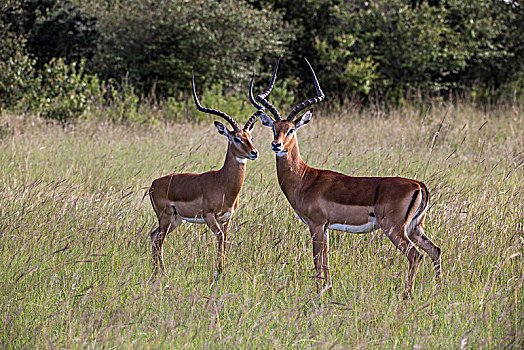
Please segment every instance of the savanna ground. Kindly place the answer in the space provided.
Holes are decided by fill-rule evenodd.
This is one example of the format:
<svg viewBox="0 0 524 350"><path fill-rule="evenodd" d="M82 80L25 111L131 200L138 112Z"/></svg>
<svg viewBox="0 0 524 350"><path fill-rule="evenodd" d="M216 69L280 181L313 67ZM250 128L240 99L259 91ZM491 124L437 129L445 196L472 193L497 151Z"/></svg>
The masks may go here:
<svg viewBox="0 0 524 350"><path fill-rule="evenodd" d="M231 220L227 268L221 279L213 280L217 249L215 236L203 225L185 224L166 238L165 249L166 275L156 283L148 283L152 269L148 232L155 226L155 216L145 192L153 179L171 172L202 172L222 166L227 141L217 133L211 121L146 127L87 121L64 127L13 115L1 115L0 164L0 347L5 348L350 348L521 348L524 343L524 225L524 119L522 106L505 105L480 109L469 104L445 105L424 108L409 108L375 116L365 113L315 111L312 122L298 131L301 154L310 165L360 176L402 176L424 180L431 192L431 205L425 231L443 251L442 286L437 290L431 261L426 256L415 282L414 299L406 301L401 297L407 272L407 260L380 231L364 235L332 233L331 258L334 292L319 299L315 286L310 237L306 226L296 219L276 181L274 154L270 151L271 131L256 124L253 135L262 157L249 162L239 208Z"/></svg>

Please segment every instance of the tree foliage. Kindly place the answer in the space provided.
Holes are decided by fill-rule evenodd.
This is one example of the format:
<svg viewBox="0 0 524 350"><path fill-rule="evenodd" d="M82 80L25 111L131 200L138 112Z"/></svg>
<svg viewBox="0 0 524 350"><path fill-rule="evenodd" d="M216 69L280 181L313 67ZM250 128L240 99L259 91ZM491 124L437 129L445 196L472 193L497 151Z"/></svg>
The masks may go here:
<svg viewBox="0 0 524 350"><path fill-rule="evenodd" d="M522 6L517 1L485 0L462 1L458 0L341 0L296 2L284 0L259 0L251 2L260 7L269 6L284 13L284 18L300 30L295 39L290 43L291 61L298 65L303 56L316 60L322 84L336 95L358 94L366 96L372 93L381 96L391 96L395 99L415 92L429 94L447 94L451 89L457 91L474 91L479 88L490 93L517 81L522 85L524 74L524 15ZM301 76L307 78L308 73L306 69ZM510 88L519 89L519 84L514 84Z"/></svg>
<svg viewBox="0 0 524 350"><path fill-rule="evenodd" d="M41 69L54 58L65 58L70 62L78 62L84 60L90 63L96 52L99 35L95 28L96 18L88 16L70 0L24 0L22 1L7 1L3 9L3 18L17 34L24 36L27 40L26 49L29 54L38 59L36 63L37 68Z"/></svg>
<svg viewBox="0 0 524 350"><path fill-rule="evenodd" d="M239 88L238 81L247 82L250 73L256 69L264 55L277 56L285 50L285 44L290 36L287 26L283 25L279 14L265 9L257 10L243 2L229 0L219 1L196 0L192 1L181 1L161 0L157 1L126 0L118 2L108 1L104 2L96 1L86 2L84 10L98 16L98 29L102 35L99 52L95 59L99 72L106 77L121 78L129 74L131 81L139 87L141 91L147 92L154 88L163 95L173 95L177 90L188 89L192 70L196 71L200 85L222 84L227 87ZM247 88L243 84L242 92Z"/></svg>
<svg viewBox="0 0 524 350"><path fill-rule="evenodd" d="M29 90L35 74L34 66L37 60L31 58L25 50L25 39L20 35L9 30L9 26L0 20L0 106L11 106L23 99L25 95Z"/></svg>
<svg viewBox="0 0 524 350"><path fill-rule="evenodd" d="M280 0L191 0L3 0L0 4L0 105L11 106L25 99L37 99L38 90L30 87L40 85L48 70L72 73L79 68L85 84L100 78L100 85L109 84L113 100L116 85L131 87L134 96L155 96L167 100L186 98L189 93L191 70L196 72L197 85L224 95L245 95L250 72L258 72L258 84L264 85L277 57L283 56L278 82L272 97L288 101L311 93L310 72L302 59L308 58L315 68L321 84L328 97L362 96L364 100L376 97L395 102L414 95L447 95L452 92L462 92L488 99L500 96L524 93L524 12L520 2L509 0L317 0L300 1Z"/></svg>

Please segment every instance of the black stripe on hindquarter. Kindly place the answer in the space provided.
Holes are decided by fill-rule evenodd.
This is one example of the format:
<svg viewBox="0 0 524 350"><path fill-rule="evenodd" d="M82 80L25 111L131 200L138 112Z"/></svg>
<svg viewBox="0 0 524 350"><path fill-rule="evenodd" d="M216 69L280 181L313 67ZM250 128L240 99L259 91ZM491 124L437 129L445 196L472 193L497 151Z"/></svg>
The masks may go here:
<svg viewBox="0 0 524 350"><path fill-rule="evenodd" d="M405 221L407 221L409 214L411 211L419 194L420 190L421 189L417 190L416 190L408 207L405 217Z"/></svg>

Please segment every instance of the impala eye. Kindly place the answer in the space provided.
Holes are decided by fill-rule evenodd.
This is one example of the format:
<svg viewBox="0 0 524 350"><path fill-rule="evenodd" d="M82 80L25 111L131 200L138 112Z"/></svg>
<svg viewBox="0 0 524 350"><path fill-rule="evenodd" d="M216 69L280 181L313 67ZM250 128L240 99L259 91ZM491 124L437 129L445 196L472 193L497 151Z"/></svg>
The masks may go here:
<svg viewBox="0 0 524 350"><path fill-rule="evenodd" d="M287 132L287 135L291 135L295 130L296 129L292 128L288 130L290 131Z"/></svg>
<svg viewBox="0 0 524 350"><path fill-rule="evenodd" d="M235 143L242 144L242 140L240 138L236 137L234 137L234 141Z"/></svg>

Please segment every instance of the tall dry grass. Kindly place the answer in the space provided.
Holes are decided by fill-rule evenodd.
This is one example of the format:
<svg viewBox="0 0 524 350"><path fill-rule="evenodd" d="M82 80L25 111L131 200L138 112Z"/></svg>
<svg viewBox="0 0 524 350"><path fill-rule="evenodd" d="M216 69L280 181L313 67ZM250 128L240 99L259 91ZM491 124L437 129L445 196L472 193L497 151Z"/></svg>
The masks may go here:
<svg viewBox="0 0 524 350"><path fill-rule="evenodd" d="M311 246L307 228L295 218L276 181L274 157L269 148L272 132L257 125L253 133L262 158L249 163L239 208L231 221L227 269L220 280L213 280L217 250L215 237L202 225L185 224L165 239L166 276L157 283L147 284L152 269L148 233L155 224L155 216L144 194L152 179L170 172L202 172L222 166L227 141L217 133L211 122L162 125L152 128L89 121L72 126L51 125L26 117L3 115L0 122L0 343L3 348L268 348L316 347L327 348L521 348L524 344L523 320L524 174L524 120L522 106L500 105L484 111L466 103L397 110L373 115L343 110L315 112L312 122L297 132L302 156L310 165L360 176L403 176L425 181L432 194L426 232L443 250L442 288L436 289L431 262L426 258L416 279L413 300L405 301L400 298L407 272L407 260L379 231L368 235L333 233L331 254L334 294L320 299L315 292Z"/></svg>

